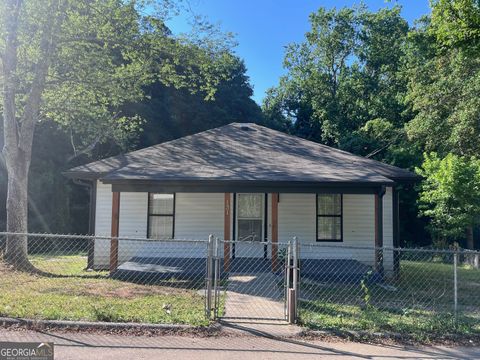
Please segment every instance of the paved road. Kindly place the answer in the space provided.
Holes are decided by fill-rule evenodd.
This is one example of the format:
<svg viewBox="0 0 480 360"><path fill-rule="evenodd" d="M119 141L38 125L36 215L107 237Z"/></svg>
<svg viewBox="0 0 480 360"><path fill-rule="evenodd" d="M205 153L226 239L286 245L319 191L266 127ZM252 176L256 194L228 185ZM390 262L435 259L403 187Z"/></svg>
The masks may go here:
<svg viewBox="0 0 480 360"><path fill-rule="evenodd" d="M89 359L102 360L183 359L209 360L224 359L232 360L261 359L343 359L391 360L399 359L480 359L480 348L446 348L442 347L406 348L399 346L377 346L347 342L333 343L314 341L283 340L264 337L240 336L231 337L199 338L176 336L161 336L157 337L106 335L78 333L16 331L1 329L0 334L0 341L53 341L56 345L56 359L66 360Z"/></svg>

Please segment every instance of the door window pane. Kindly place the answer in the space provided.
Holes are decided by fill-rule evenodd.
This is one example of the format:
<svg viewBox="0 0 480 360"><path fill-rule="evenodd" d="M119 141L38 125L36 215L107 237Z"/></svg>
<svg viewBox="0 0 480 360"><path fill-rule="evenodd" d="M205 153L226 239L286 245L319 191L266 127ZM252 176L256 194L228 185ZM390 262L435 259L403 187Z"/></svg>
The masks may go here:
<svg viewBox="0 0 480 360"><path fill-rule="evenodd" d="M238 240L241 241L245 240L246 241L262 241L262 220L252 220L238 219Z"/></svg>
<svg viewBox="0 0 480 360"><path fill-rule="evenodd" d="M238 204L238 218L258 219L262 219L262 214L263 194L238 194L237 198Z"/></svg>

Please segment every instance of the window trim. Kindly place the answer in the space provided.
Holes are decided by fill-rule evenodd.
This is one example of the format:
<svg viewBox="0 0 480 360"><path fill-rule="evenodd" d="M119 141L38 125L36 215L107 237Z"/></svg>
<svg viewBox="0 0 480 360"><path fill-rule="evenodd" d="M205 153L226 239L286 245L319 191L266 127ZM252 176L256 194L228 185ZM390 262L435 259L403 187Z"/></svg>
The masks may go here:
<svg viewBox="0 0 480 360"><path fill-rule="evenodd" d="M172 235L171 239L175 239L175 229L176 207L176 193L164 193L152 192L148 192L147 195L147 238L155 240L155 239L150 237L150 217L154 216L157 217L172 217ZM150 201L151 203L150 196L152 194L164 194L173 195L173 210L171 214L151 214L150 211Z"/></svg>
<svg viewBox="0 0 480 360"><path fill-rule="evenodd" d="M343 193L336 193L332 195L340 195L340 215L331 215L319 214L318 209L319 195L331 195L333 194L317 193L316 194L316 205L315 203L316 209L316 215L315 219L316 227L316 242L343 242ZM318 224L318 220L320 217L335 218L340 218L340 238L338 239L319 239L318 232L319 229Z"/></svg>

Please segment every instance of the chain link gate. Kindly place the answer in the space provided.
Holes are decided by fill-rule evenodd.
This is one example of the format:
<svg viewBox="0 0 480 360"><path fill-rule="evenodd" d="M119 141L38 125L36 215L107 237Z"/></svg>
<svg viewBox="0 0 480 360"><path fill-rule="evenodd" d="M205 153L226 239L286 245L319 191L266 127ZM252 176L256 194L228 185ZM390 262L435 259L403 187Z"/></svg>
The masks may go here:
<svg viewBox="0 0 480 360"><path fill-rule="evenodd" d="M241 241L244 251L244 256L225 259L222 251L226 243L232 247L239 245L240 241L222 241L212 235L208 239L207 250L205 289L205 311L207 319L230 318L242 319L287 320L291 323L296 323L298 314L297 308L300 278L299 255L299 246L296 238L287 243L269 242L261 242L260 244L269 249L275 248L278 253L274 260L265 256L260 258L254 251L258 246L258 242ZM252 245L252 253L247 253L248 244Z"/></svg>

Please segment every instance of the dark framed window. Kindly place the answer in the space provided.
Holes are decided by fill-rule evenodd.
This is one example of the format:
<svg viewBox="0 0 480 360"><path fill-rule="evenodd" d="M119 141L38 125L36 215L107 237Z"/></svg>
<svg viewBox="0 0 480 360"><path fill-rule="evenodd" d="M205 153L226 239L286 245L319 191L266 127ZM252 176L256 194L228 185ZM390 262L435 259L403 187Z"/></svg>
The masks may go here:
<svg viewBox="0 0 480 360"><path fill-rule="evenodd" d="M169 239L174 238L175 212L175 194L155 193L149 193L148 198L148 213L147 236L148 238L157 239Z"/></svg>
<svg viewBox="0 0 480 360"><path fill-rule="evenodd" d="M343 242L343 198L342 194L317 194L317 238L317 242Z"/></svg>

